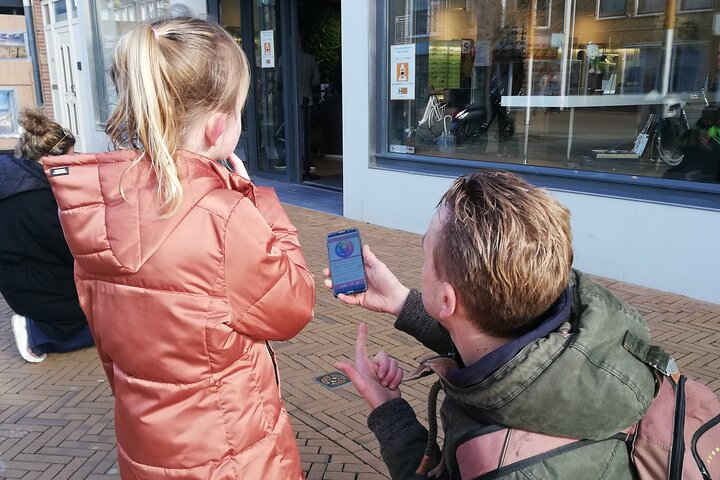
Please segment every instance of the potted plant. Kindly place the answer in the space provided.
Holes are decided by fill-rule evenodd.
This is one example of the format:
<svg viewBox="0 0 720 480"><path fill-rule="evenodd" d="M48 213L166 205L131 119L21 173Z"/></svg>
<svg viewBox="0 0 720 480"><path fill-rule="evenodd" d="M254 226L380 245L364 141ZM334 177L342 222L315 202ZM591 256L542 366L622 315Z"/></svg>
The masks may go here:
<svg viewBox="0 0 720 480"><path fill-rule="evenodd" d="M588 42L586 48L588 63L589 64L587 80L588 94L594 94L597 90L602 88L602 80L603 74L601 66L601 62L603 57L603 53L598 45L592 42Z"/></svg>

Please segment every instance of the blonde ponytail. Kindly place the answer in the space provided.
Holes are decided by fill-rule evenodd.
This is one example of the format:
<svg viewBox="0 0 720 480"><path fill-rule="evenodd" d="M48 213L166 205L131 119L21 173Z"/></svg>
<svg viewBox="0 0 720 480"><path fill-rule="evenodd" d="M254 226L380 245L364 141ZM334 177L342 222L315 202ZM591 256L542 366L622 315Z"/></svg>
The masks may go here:
<svg viewBox="0 0 720 480"><path fill-rule="evenodd" d="M175 156L192 121L212 112L234 113L245 101L249 83L249 68L244 54L229 34L217 25L196 18L174 18L139 26L125 34L117 45L111 74L118 91L118 104L109 119L106 130L115 148L129 148L141 150L141 154L132 165L148 158L157 179L157 191L163 213L168 216L176 212L182 202L183 194Z"/></svg>

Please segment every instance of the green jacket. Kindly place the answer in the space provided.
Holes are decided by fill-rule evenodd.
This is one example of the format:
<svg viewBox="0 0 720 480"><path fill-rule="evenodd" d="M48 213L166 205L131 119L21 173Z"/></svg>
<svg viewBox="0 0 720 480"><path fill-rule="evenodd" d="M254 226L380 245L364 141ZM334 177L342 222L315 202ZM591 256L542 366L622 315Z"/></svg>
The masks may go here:
<svg viewBox="0 0 720 480"><path fill-rule="evenodd" d="M445 466L442 478L456 478L451 474L456 467L455 451L460 439L474 431L493 430L499 425L554 435L593 440L605 440L640 420L656 394L655 377L648 367L623 348L622 343L626 331L631 331L645 341L649 341L649 331L640 314L582 273L575 271L568 288L547 313L533 332L492 352L475 364L457 369L441 379L445 397L441 410L445 439L443 447ZM593 443L521 468L500 470L491 478L514 479L636 479L625 441L612 439ZM382 456L394 479L424 478L414 473L422 458L427 441L427 430L418 422L413 410L404 399L395 399L377 408L369 415L368 424L380 442ZM412 291L395 325L438 353L447 354L454 349L448 333L424 311L419 291ZM437 449L429 468L439 462L441 451Z"/></svg>

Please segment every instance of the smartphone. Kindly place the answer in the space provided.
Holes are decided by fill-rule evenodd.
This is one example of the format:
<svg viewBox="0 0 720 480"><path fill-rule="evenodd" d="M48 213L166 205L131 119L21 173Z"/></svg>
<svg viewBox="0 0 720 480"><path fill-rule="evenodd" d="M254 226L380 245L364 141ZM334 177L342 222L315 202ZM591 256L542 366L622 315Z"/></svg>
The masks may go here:
<svg viewBox="0 0 720 480"><path fill-rule="evenodd" d="M357 228L343 230L329 233L326 237L330 271L333 287L333 293L336 297L340 294L352 294L367 291L367 284L362 253L362 244L359 232Z"/></svg>

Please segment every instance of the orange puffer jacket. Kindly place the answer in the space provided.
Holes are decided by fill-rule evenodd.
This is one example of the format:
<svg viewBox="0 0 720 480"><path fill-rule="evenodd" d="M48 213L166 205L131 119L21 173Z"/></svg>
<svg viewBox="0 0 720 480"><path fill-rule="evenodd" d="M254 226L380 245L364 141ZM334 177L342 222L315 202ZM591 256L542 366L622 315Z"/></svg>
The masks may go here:
<svg viewBox="0 0 720 480"><path fill-rule="evenodd" d="M129 169L138 152L121 152L45 158L44 167L59 205L62 226L76 262L75 277L81 305L90 324L101 360L115 396L115 422L122 479L299 479L302 475L298 451L287 412L282 406L276 360L267 340L285 341L296 335L312 318L315 299L314 280L306 267L296 233L272 189L260 188L209 159L186 152L179 152L178 169L185 197L176 214L164 219L158 207L156 179L146 159Z"/></svg>

